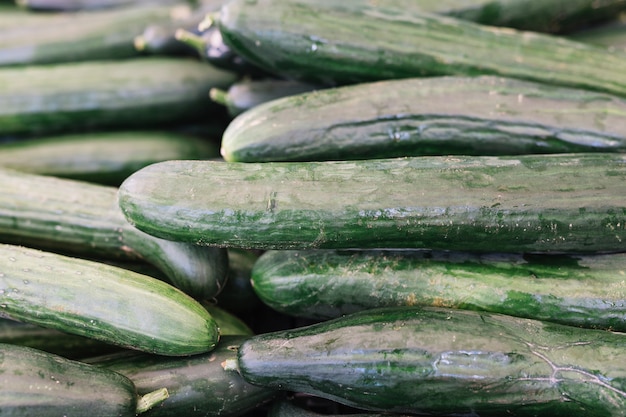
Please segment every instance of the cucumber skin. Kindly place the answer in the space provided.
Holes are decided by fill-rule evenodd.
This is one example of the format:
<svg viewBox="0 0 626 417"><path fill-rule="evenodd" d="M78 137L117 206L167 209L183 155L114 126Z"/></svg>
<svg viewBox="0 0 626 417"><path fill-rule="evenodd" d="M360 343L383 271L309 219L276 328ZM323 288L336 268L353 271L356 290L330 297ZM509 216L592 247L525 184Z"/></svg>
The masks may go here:
<svg viewBox="0 0 626 417"><path fill-rule="evenodd" d="M490 252L572 252L624 251L626 239L626 208L620 196L626 192L626 160L623 154L560 154L511 157L430 157L324 162L229 163L217 161L170 161L154 164L131 175L119 188L119 203L128 221L140 230L162 238L204 245L264 249L420 248Z"/></svg>
<svg viewBox="0 0 626 417"><path fill-rule="evenodd" d="M137 394L133 382L119 373L30 348L2 343L0 347L0 407L3 416L57 416L132 417L136 416Z"/></svg>
<svg viewBox="0 0 626 417"><path fill-rule="evenodd" d="M416 11L394 10L372 6L345 10L332 6L294 1L260 0L253 1L235 0L222 7L218 21L218 26L225 43L240 56L269 73L283 77L331 85L352 84L376 80L441 75L497 75L606 92L626 96L626 86L623 75L626 71L626 55L612 54L604 49L549 35L481 25L450 17Z"/></svg>
<svg viewBox="0 0 626 417"><path fill-rule="evenodd" d="M98 129L125 129L164 126L202 120L214 109L219 107L207 96L212 87L226 88L237 79L235 74L212 67L204 63L189 59L157 57L144 57L124 60L106 60L30 66L0 69L0 95L3 99L0 109L0 136L19 135L46 135Z"/></svg>
<svg viewBox="0 0 626 417"><path fill-rule="evenodd" d="M501 315L449 309L400 307L372 309L305 327L254 336L242 344L238 353L238 367L244 379L253 384L314 395L366 410L428 415L533 416L540 415L567 416L576 415L601 416L623 416L626 405L626 353L622 334L598 330L582 329Z"/></svg>
<svg viewBox="0 0 626 417"><path fill-rule="evenodd" d="M153 163L173 159L206 159L219 157L219 146L206 139L164 130L162 131L124 131L79 133L26 139L0 144L0 166L24 172L66 178L112 186L119 186L124 179L137 170Z"/></svg>
<svg viewBox="0 0 626 417"><path fill-rule="evenodd" d="M218 325L204 307L187 295L167 283L123 269L104 264L11 245L0 245L0 316L106 342L115 345L166 356L180 356L206 352L213 349L219 338Z"/></svg>
<svg viewBox="0 0 626 417"><path fill-rule="evenodd" d="M626 288L624 282L626 267L625 253L586 256L501 254L477 254L473 253L399 250L360 251L311 250L307 251L269 251L260 256L253 269L252 282L255 292L266 305L287 315L316 319L328 319L362 310L386 306L430 306L485 311L554 322L572 326L626 331Z"/></svg>
<svg viewBox="0 0 626 417"><path fill-rule="evenodd" d="M432 155L506 155L540 153L597 152L623 152L626 148L626 101L614 96L581 90L556 87L493 76L476 77L437 77L380 81L301 94L260 105L235 118L227 127L222 138L221 155L228 161L255 162L284 161L337 160Z"/></svg>
<svg viewBox="0 0 626 417"><path fill-rule="evenodd" d="M209 353L184 357L171 358L132 352L120 355L108 355L87 359L88 363L120 373L132 380L140 394L148 393L164 385L168 388L169 398L164 402L150 411L150 415L156 417L192 415L232 417L244 414L277 397L278 391L274 389L256 386L245 382L237 372L224 370L221 364L227 360L236 360L238 346L248 338L245 336L223 336L214 349Z"/></svg>
<svg viewBox="0 0 626 417"><path fill-rule="evenodd" d="M3 185L3 191L0 195L0 241L83 257L108 260L142 260L154 266L175 286L197 299L211 299L221 291L228 274L228 255L226 250L179 243L153 237L134 228L126 221L119 207L116 187L85 183L80 181L19 172L8 169L0 169L0 181Z"/></svg>

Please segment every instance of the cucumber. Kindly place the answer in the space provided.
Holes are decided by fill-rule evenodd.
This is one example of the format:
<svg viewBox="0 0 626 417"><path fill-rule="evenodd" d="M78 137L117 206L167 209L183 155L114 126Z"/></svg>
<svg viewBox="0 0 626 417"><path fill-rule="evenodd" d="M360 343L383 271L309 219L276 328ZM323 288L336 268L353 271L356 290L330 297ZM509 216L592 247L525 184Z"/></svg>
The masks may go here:
<svg viewBox="0 0 626 417"><path fill-rule="evenodd" d="M219 328L220 336L250 336L254 334L252 330L244 321L234 314L214 304L203 302L202 305L206 309L216 322Z"/></svg>
<svg viewBox="0 0 626 417"><path fill-rule="evenodd" d="M614 96L583 90L558 87L493 76L469 77L453 76L391 80L340 87L300 94L275 100L256 107L234 119L225 130L221 145L222 156L228 161L255 162L278 161L338 160L430 155L507 155L535 153L598 152L624 152L626 148L626 100Z"/></svg>
<svg viewBox="0 0 626 417"><path fill-rule="evenodd" d="M227 369L238 369L245 380L255 385L314 395L365 410L427 415L522 416L623 416L626 409L626 353L623 334L590 329L584 329L509 316L454 309L391 307L365 311L308 326L252 336L239 347L237 360L224 364Z"/></svg>
<svg viewBox="0 0 626 417"><path fill-rule="evenodd" d="M163 4L143 7L125 7L95 12L51 13L46 14L26 13L15 17L16 22L10 22L3 25L3 20L8 19L12 16L0 17L0 28L4 28L3 35L0 39L0 66L48 64L56 63L111 59L126 59L141 55L134 47L134 38L142 32L146 26L159 22L164 23L172 21L171 12L172 6Z"/></svg>
<svg viewBox="0 0 626 417"><path fill-rule="evenodd" d="M114 345L167 356L181 356L207 352L214 348L220 335L217 323L202 305L173 286L153 278L105 264L17 246L0 244L0 316L106 342Z"/></svg>
<svg viewBox="0 0 626 417"><path fill-rule="evenodd" d="M222 367L222 363L227 360L235 360L238 346L248 337L242 336L224 336L210 353L185 357L165 357L135 352L108 355L86 359L88 363L101 368L121 373L133 381L139 393L150 392L163 385L168 388L169 398L149 412L150 416L169 416L176 417L190 415L234 417L254 411L260 406L277 397L278 390L253 385L245 382L237 372L225 371Z"/></svg>
<svg viewBox="0 0 626 417"><path fill-rule="evenodd" d="M228 275L228 255L226 249L210 248L155 238L136 229L127 222L119 207L117 193L119 188L20 172L0 168L0 183L4 184L0 198L0 242L16 244L87 258L147 262L162 272L169 282L197 299L211 299L219 293Z"/></svg>
<svg viewBox="0 0 626 417"><path fill-rule="evenodd" d="M255 310L262 306L261 300L259 299L251 285L251 273L254 265L260 255L254 251L249 251L230 248L228 252L229 267L228 268L228 278L222 289L217 297L217 304L225 309L241 316L250 315Z"/></svg>
<svg viewBox="0 0 626 417"><path fill-rule="evenodd" d="M604 49L549 35L483 25L446 16L416 11L393 9L368 5L358 9L337 7L321 3L274 0L235 0L223 6L216 21L225 44L244 59L270 73L283 77L335 85L390 79L440 75L496 75L626 95L626 54L612 54Z"/></svg>
<svg viewBox="0 0 626 417"><path fill-rule="evenodd" d="M24 346L36 349L61 356L70 359L79 360L88 357L110 353L121 350L119 347L93 339L68 333L53 329L7 319L0 319L0 343Z"/></svg>
<svg viewBox="0 0 626 417"><path fill-rule="evenodd" d="M626 53L626 13L623 14L615 21L601 25L592 27L569 35L569 38L576 41L588 43L608 48L612 51L616 51L620 53Z"/></svg>
<svg viewBox="0 0 626 417"><path fill-rule="evenodd" d="M420 250L377 250L368 251L311 250L307 251L269 251L260 256L253 269L252 284L255 292L265 304L284 314L315 319L327 319L362 310L385 306L400 306L423 305L494 312L575 326L608 329L626 333L626 293L624 285L624 275L626 271L626 253L586 256L511 254L494 253L490 254Z"/></svg>
<svg viewBox="0 0 626 417"><path fill-rule="evenodd" d="M137 170L152 163L173 159L206 159L219 157L219 145L209 140L181 133L163 130L88 132L26 139L0 144L0 166L24 172L72 179L113 186L119 186L124 179Z"/></svg>
<svg viewBox="0 0 626 417"><path fill-rule="evenodd" d="M313 91L320 87L312 84L299 82L294 80L268 79L255 80L247 79L235 83L229 87L227 91L217 88L211 89L210 96L213 100L222 105L225 106L230 116L234 117L254 107L271 100L303 93Z"/></svg>
<svg viewBox="0 0 626 417"><path fill-rule="evenodd" d="M68 133L77 131L101 129L147 128L203 120L210 116L212 109L219 108L208 96L209 90L214 87L226 88L237 78L234 74L214 68L204 63L189 59L156 57L146 57L133 59L44 65L0 69L0 136Z"/></svg>
<svg viewBox="0 0 626 417"><path fill-rule="evenodd" d="M359 413L352 412L345 414L334 414L320 413L309 409L296 403L295 401L284 399L280 399L273 402L268 412L268 417L321 417L325 416L330 417L382 417L389 416L386 414L372 413ZM409 416L396 415L396 417L407 417Z"/></svg>
<svg viewBox="0 0 626 417"><path fill-rule="evenodd" d="M146 400L152 393L139 399L133 382L119 373L30 348L1 343L0 348L0 409L5 416L80 416L87 415L95 417L132 417L147 411L139 408L144 406L141 400ZM167 392L159 386L160 396L149 400L148 409L163 400Z"/></svg>
<svg viewBox="0 0 626 417"><path fill-rule="evenodd" d="M110 9L135 6L139 5L154 6L171 3L174 4L178 3L178 0L16 0L16 4L20 5L23 8L35 11L60 12L65 11L69 11L73 12L86 10L93 11L97 11L105 9Z"/></svg>
<svg viewBox="0 0 626 417"><path fill-rule="evenodd" d="M626 205L622 197L626 192L626 154L582 153L578 154L526 155L515 157L422 157L349 161L246 163L215 161L169 161L153 164L132 174L119 188L119 204L129 222L144 232L167 239L205 245L264 249L421 248L491 252L617 252L626 250Z"/></svg>

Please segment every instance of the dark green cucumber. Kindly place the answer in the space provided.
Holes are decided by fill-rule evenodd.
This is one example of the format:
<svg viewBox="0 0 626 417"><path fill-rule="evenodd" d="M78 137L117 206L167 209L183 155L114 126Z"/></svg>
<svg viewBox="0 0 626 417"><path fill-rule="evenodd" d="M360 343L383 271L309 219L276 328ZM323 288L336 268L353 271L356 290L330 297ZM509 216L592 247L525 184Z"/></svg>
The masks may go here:
<svg viewBox="0 0 626 417"><path fill-rule="evenodd" d="M514 157L422 157L352 161L242 163L215 161L168 161L151 165L132 174L120 187L119 203L129 222L147 233L163 238L203 245L265 249L346 248L421 248L496 252L569 252L622 251L626 250L626 203L622 197L626 192L626 154L582 154L525 155Z"/></svg>
<svg viewBox="0 0 626 417"><path fill-rule="evenodd" d="M253 288L264 303L276 310L288 315L319 319L327 319L362 310L385 306L401 306L424 305L494 312L575 326L608 329L626 332L626 253L586 256L499 254L480 254L457 252L417 251L351 251L312 250L308 251L269 251L263 254L255 264L252 275Z"/></svg>
<svg viewBox="0 0 626 417"><path fill-rule="evenodd" d="M24 13L13 21L3 25L3 20L11 18L0 16L0 28L6 26L0 39L0 66L45 64L108 59L125 59L141 55L134 47L134 38L142 32L146 26L159 22L171 22L171 5L154 5L149 7L127 7L95 12L55 13L42 14L32 13Z"/></svg>
<svg viewBox="0 0 626 417"><path fill-rule="evenodd" d="M226 368L238 368L245 380L256 385L315 395L365 410L428 415L483 416L532 416L547 415L562 417L576 415L611 417L623 416L626 408L626 354L624 334L573 327L495 314L449 309L399 307L365 311L309 326L253 336L239 347L238 360L227 363Z"/></svg>
<svg viewBox="0 0 626 417"><path fill-rule="evenodd" d="M210 353L185 357L170 358L131 352L124 354L115 354L92 358L85 360L90 364L120 373L132 380L139 393L150 392L163 385L168 388L169 398L149 412L150 416L168 416L177 417L191 415L235 417L252 411L276 397L278 391L272 388L264 388L247 383L237 372L224 370L221 365L224 361L236 359L238 346L248 338L241 336L224 336Z"/></svg>
<svg viewBox="0 0 626 417"><path fill-rule="evenodd" d="M139 408L143 406L131 380L119 373L30 348L1 343L0 348L0 409L3 416L83 416L87 415L95 417L133 417L146 411ZM163 400L164 396L159 399L151 399L148 408Z"/></svg>
<svg viewBox="0 0 626 417"><path fill-rule="evenodd" d="M262 304L251 285L251 274L254 264L259 259L259 254L253 251L240 250L236 249L228 249L229 269L228 278L217 298L217 304L229 311L243 316L262 306Z"/></svg>
<svg viewBox="0 0 626 417"><path fill-rule="evenodd" d="M20 322L2 318L0 321L0 343L29 347L68 358L78 360L87 357L115 352L122 348L114 345L90 338L76 335L45 327L38 326L33 324Z"/></svg>
<svg viewBox="0 0 626 417"><path fill-rule="evenodd" d="M330 417L388 417L388 414L370 413L357 413L351 412L347 414L336 414L320 413L309 409L291 400L281 399L272 403L267 415L270 417L321 417L325 416ZM395 417L409 417L396 414Z"/></svg>
<svg viewBox="0 0 626 417"><path fill-rule="evenodd" d="M219 336L217 323L202 305L181 291L162 281L127 270L97 262L74 258L29 248L2 244L0 248L0 316L99 340L115 345L163 355L178 356L207 352L214 348Z"/></svg>
<svg viewBox="0 0 626 417"><path fill-rule="evenodd" d="M429 155L482 155L584 152L622 152L626 150L626 100L614 96L583 90L558 87L492 76L477 77L435 77L380 81L305 93L272 101L259 106L234 119L226 129L222 138L221 153L227 161L257 162L274 161L337 160Z"/></svg>
<svg viewBox="0 0 626 417"><path fill-rule="evenodd" d="M116 187L93 184L84 182L0 169L0 183L4 184L0 198L0 242L23 245L90 258L118 260L141 260L151 264L163 273L172 284L198 299L211 299L219 293L228 275L228 253L223 249L202 247L192 244L184 244L154 237L139 231L128 223L119 207Z"/></svg>
<svg viewBox="0 0 626 417"><path fill-rule="evenodd" d="M67 133L71 131L101 128L154 128L159 125L204 120L211 116L211 109L220 108L209 98L208 91L214 87L226 88L236 79L233 74L190 59L148 57L135 59L58 64L0 69L0 135Z"/></svg>
<svg viewBox="0 0 626 417"><path fill-rule="evenodd" d="M489 74L602 91L624 96L626 92L626 54L612 54L604 49L549 35L488 26L445 16L416 11L388 9L369 5L358 9L336 7L319 3L276 0L234 0L221 9L217 22L224 41L238 55L267 72L281 76L334 85L388 79L438 75L468 75Z"/></svg>
<svg viewBox="0 0 626 417"><path fill-rule="evenodd" d="M225 90L214 88L210 91L210 97L216 102L225 106L229 114L234 117L254 107L271 100L303 93L313 91L320 87L309 83L300 82L293 80L271 79L251 80L238 81Z"/></svg>
<svg viewBox="0 0 626 417"><path fill-rule="evenodd" d="M206 159L219 157L219 146L211 141L185 134L163 130L157 131L143 131L91 132L18 140L8 143L0 144L0 166L34 174L48 175L85 181L106 185L117 186L128 176L139 169L152 163L174 159Z"/></svg>

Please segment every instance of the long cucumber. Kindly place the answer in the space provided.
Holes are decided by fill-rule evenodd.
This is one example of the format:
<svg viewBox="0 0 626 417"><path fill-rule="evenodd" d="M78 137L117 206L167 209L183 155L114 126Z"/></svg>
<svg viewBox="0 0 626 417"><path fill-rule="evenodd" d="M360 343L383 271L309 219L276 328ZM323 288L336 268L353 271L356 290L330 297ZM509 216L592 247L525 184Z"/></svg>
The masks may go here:
<svg viewBox="0 0 626 417"><path fill-rule="evenodd" d="M449 252L422 250L339 251L335 250L311 250L307 251L267 251L256 261L252 275L253 288L262 301L274 309L288 315L320 319L327 319L375 307L424 305L494 312L575 326L626 331L626 253L584 256Z"/></svg>
<svg viewBox="0 0 626 417"><path fill-rule="evenodd" d="M626 148L626 100L614 96L576 89L558 87L493 76L477 77L435 77L380 81L305 93L271 101L248 111L233 120L226 129L222 138L221 153L227 161L255 162L358 159L429 155L481 155L583 152L623 152Z"/></svg>
<svg viewBox="0 0 626 417"><path fill-rule="evenodd" d="M144 396L139 397L132 381L119 373L30 348L1 343L0 349L0 409L3 415L16 417L41 416L80 416L87 415L95 417L133 417L146 411L156 405L167 397L167 390L161 387L157 390Z"/></svg>
<svg viewBox="0 0 626 417"><path fill-rule="evenodd" d="M140 260L155 266L174 285L198 299L210 299L219 293L228 276L228 254L224 249L203 247L156 238L139 231L128 223L119 207L116 187L93 184L74 180L57 178L2 169L0 173L0 183L4 184L0 198L0 242L17 244L89 258L120 260Z"/></svg>
<svg viewBox="0 0 626 417"><path fill-rule="evenodd" d="M626 83L623 76L626 71L626 54L610 53L604 49L549 35L483 25L451 17L417 11L388 9L383 6L368 5L358 9L337 7L329 4L297 1L258 0L254 1L235 0L222 7L217 22L224 41L238 55L268 72L282 76L335 85L387 79L440 75L497 75L606 92L624 96L626 92Z"/></svg>
<svg viewBox="0 0 626 417"><path fill-rule="evenodd" d="M115 345L167 356L181 356L206 352L213 349L219 338L219 329L215 320L201 304L174 287L162 281L127 270L97 262L74 258L29 248L2 244L0 248L0 316L99 340Z"/></svg>
<svg viewBox="0 0 626 417"><path fill-rule="evenodd" d="M256 385L318 396L366 410L425 415L492 416L513 415L519 417L545 415L562 417L574 415L622 417L626 409L626 354L624 334L566 326L502 315L450 309L400 307L369 310L304 327L253 336L240 346L237 360L225 364L227 369L238 369L245 380Z"/></svg>
<svg viewBox="0 0 626 417"><path fill-rule="evenodd" d="M146 128L201 120L205 120L217 106L207 95L212 87L227 88L237 77L233 74L190 59L147 57L123 60L93 61L52 65L0 68L0 136L36 134L50 134L99 129Z"/></svg>
<svg viewBox="0 0 626 417"><path fill-rule="evenodd" d="M163 238L203 245L266 249L345 248L421 248L491 252L569 252L624 251L626 247L626 204L622 196L626 191L626 156L622 154L582 154L525 155L514 157L422 157L349 161L250 163L231 163L219 161L168 161L151 165L134 173L119 188L119 204L130 223L147 233Z"/></svg>

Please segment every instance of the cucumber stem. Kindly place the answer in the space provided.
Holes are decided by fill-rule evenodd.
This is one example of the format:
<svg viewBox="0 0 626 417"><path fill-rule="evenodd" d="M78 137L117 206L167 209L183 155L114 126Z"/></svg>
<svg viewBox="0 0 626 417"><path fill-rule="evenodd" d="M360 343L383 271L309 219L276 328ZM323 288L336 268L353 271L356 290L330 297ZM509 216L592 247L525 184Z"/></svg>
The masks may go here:
<svg viewBox="0 0 626 417"><path fill-rule="evenodd" d="M212 100L217 103L221 105L227 106L229 104L228 95L226 91L218 88L211 88L209 91L209 95Z"/></svg>
<svg viewBox="0 0 626 417"><path fill-rule="evenodd" d="M169 396L169 391L165 387L148 393L143 395L138 398L136 410L136 414L141 414L147 411L166 400Z"/></svg>
<svg viewBox="0 0 626 417"><path fill-rule="evenodd" d="M234 371L239 373L240 371L238 364L238 360L236 359L227 359L221 363L222 368L226 371Z"/></svg>
<svg viewBox="0 0 626 417"><path fill-rule="evenodd" d="M203 55L206 46L205 42L202 37L195 34L187 30L181 28L176 30L175 35L175 39L187 44L196 49Z"/></svg>

